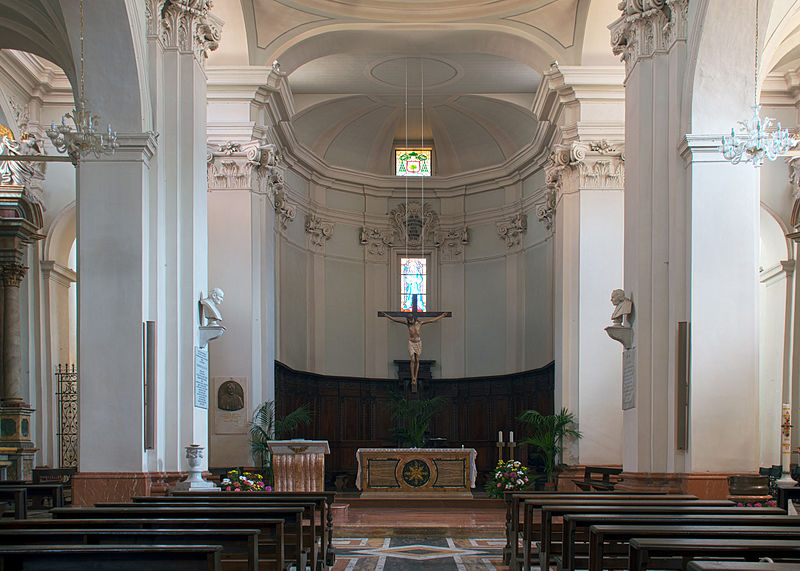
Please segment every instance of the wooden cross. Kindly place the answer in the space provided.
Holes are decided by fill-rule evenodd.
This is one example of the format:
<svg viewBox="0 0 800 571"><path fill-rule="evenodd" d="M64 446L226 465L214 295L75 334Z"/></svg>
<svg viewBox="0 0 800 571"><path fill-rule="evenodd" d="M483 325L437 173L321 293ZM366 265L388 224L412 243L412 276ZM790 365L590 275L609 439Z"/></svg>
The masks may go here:
<svg viewBox="0 0 800 571"><path fill-rule="evenodd" d="M410 364L412 384L412 392L417 393L417 379L421 354L421 326L425 324L434 322L446 317L452 317L452 312L442 312L418 311L417 294L412 294L412 311L378 311L378 317L386 317L393 321L406 325L409 330L409 344Z"/></svg>

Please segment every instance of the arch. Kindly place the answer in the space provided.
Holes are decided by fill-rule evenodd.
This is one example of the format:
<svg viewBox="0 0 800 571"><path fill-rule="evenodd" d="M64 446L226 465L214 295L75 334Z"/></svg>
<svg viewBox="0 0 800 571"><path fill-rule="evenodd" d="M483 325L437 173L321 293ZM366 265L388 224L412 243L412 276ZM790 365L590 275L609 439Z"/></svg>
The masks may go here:
<svg viewBox="0 0 800 571"><path fill-rule="evenodd" d="M70 252L76 239L76 202L72 201L59 212L54 218L46 230L46 237L43 244L43 259L53 261L64 267L69 267Z"/></svg>

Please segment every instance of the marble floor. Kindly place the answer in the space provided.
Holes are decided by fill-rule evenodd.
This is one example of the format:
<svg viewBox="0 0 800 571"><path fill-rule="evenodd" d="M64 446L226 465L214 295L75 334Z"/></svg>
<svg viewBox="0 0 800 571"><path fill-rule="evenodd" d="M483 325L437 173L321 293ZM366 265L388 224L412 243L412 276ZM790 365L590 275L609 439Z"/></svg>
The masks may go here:
<svg viewBox="0 0 800 571"><path fill-rule="evenodd" d="M496 570L507 569L502 563L502 549L505 543L503 538L400 537L334 538L333 543L337 551L336 562L332 571L402 571L406 570L461 571Z"/></svg>

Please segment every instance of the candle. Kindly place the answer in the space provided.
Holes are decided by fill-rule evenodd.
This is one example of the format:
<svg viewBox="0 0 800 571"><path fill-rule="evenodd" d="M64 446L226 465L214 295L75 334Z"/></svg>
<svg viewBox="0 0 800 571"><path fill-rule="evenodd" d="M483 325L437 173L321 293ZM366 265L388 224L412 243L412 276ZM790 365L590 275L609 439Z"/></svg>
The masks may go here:
<svg viewBox="0 0 800 571"><path fill-rule="evenodd" d="M499 443L503 443L503 433L502 431L498 431L498 441Z"/></svg>
<svg viewBox="0 0 800 571"><path fill-rule="evenodd" d="M512 431L510 431L509 436L509 443L513 443L514 441L514 432Z"/></svg>

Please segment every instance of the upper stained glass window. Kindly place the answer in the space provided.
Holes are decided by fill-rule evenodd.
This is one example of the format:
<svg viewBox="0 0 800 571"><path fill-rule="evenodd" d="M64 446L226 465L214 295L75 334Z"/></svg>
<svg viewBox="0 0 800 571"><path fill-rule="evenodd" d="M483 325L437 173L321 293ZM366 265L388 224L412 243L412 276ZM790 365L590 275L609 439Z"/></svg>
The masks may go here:
<svg viewBox="0 0 800 571"><path fill-rule="evenodd" d="M395 151L395 164L396 176L431 176L432 152L432 148L397 148Z"/></svg>
<svg viewBox="0 0 800 571"><path fill-rule="evenodd" d="M427 260L423 257L409 258L402 257L400 261L401 263L401 311L412 311L413 307L413 295L417 294L417 311L426 311L426 293L427 285L426 264Z"/></svg>

